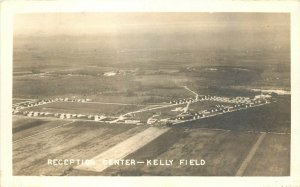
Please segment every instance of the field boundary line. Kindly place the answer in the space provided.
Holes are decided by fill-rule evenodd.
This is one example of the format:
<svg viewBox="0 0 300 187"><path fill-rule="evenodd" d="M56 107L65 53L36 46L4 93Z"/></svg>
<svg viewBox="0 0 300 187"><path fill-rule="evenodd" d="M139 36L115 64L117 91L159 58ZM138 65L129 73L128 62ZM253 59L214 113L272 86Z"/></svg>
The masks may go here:
<svg viewBox="0 0 300 187"><path fill-rule="evenodd" d="M198 98L199 94L194 91L190 89L186 86L183 86L183 88L184 88L195 95L196 99Z"/></svg>
<svg viewBox="0 0 300 187"><path fill-rule="evenodd" d="M244 173L247 167L251 161L260 145L265 137L267 133L261 133L261 134L254 145L253 145L248 154L242 163L235 175L238 176L243 176Z"/></svg>
<svg viewBox="0 0 300 187"><path fill-rule="evenodd" d="M291 135L291 133L279 132L266 132L269 134L282 135Z"/></svg>
<svg viewBox="0 0 300 187"><path fill-rule="evenodd" d="M74 103L90 104L96 104L111 105L123 105L127 106L125 105L132 106L154 106L158 104L140 104L126 103L122 103L108 102L92 101L85 102L81 102L67 101L57 101L59 102Z"/></svg>
<svg viewBox="0 0 300 187"><path fill-rule="evenodd" d="M126 113L125 115L124 113L124 116L127 115L139 113L147 111L155 110L157 109L166 108L174 106L182 105L185 103L180 103L182 104L176 104L162 105L155 107L157 106L150 108L147 107L139 110L138 110Z"/></svg>
<svg viewBox="0 0 300 187"><path fill-rule="evenodd" d="M166 132L171 129L167 128L161 129L163 128L160 128L150 127L145 130L123 141L96 156L90 159L94 161L94 164L90 165L86 165L86 164L75 167L75 169L84 170L88 171L101 172L111 166L111 165L107 164L103 164L105 160L119 160L123 159L130 154L145 146L146 145Z"/></svg>
<svg viewBox="0 0 300 187"><path fill-rule="evenodd" d="M72 122L68 122L56 127L51 128L47 130L34 134L20 139L13 141L13 143L16 143L20 141L25 140L32 137L39 135L44 133L49 132L56 129L70 124L76 121L70 121Z"/></svg>
<svg viewBox="0 0 300 187"><path fill-rule="evenodd" d="M20 100L33 101L37 99L33 99L19 98L12 98L12 100Z"/></svg>

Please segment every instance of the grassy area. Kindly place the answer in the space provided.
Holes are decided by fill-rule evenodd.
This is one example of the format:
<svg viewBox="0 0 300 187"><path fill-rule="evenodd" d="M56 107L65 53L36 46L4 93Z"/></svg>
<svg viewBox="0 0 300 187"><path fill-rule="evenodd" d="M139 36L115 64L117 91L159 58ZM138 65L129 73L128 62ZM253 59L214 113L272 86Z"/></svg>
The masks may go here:
<svg viewBox="0 0 300 187"><path fill-rule="evenodd" d="M24 124L14 128L12 130L13 133L16 133L27 129L36 127L48 122L49 121L39 120L35 120L37 121L32 121L28 123L24 123Z"/></svg>
<svg viewBox="0 0 300 187"><path fill-rule="evenodd" d="M244 175L249 176L290 176L290 135L267 134L261 145L257 151L251 162L245 171Z"/></svg>
<svg viewBox="0 0 300 187"><path fill-rule="evenodd" d="M262 19L267 27L252 19L251 24L256 25L250 28L248 23L240 15L233 21L220 15L212 20L208 19L209 26L199 27L193 22L216 15L189 17L193 14L183 14L183 21L177 12L178 22L188 24L163 24L168 22L168 12L157 22L158 14L154 13L150 22L142 15L136 14L130 23L125 25L135 29L122 31L88 34L63 35L45 32L38 32L34 35L19 34L15 33L13 51L13 97L18 98L41 99L64 97L90 98L94 101L140 104L164 104L175 99L195 96L181 86L187 86L201 95L234 96L243 96L252 97L257 94L248 90L252 88L274 88L290 90L290 37L289 16L277 22ZM290 97L278 97L274 103L267 105L234 112L173 126L171 130L128 156L137 159L205 159L207 163L204 167L181 167L177 165L170 167L149 167L140 165L136 167L111 167L101 173L93 173L74 170L70 167L53 167L46 164L48 158L68 158L89 159L144 130L147 126L118 125L90 122L76 122L13 144L13 169L15 175L186 175L233 176L257 138L257 134L244 131L291 132L291 105ZM289 142L286 136L267 136L253 161L253 165L246 170L246 175L288 175ZM119 115L140 109L137 105L111 105L61 102L33 107L25 110L69 113ZM67 121L46 121L34 119L21 118L17 120L13 119L13 141L60 126ZM180 112L171 112L175 107L166 108L139 113L134 117L145 121L154 114L159 114L161 118L172 117ZM221 103L208 101L191 104L189 109L197 111ZM103 74L110 71L119 72L114 76L108 77ZM147 23L154 24L158 27L148 27ZM278 163L280 157L285 161ZM120 14L120 18L127 17ZM143 26L138 27L140 21Z"/></svg>
<svg viewBox="0 0 300 187"><path fill-rule="evenodd" d="M179 97L190 97L194 95L179 88L186 85L201 94L237 96L246 96L253 95L240 89L232 90L233 87L247 88L252 87L274 87L290 89L290 68L289 49L276 52L264 49L260 52L256 47L247 49L222 49L222 46L216 45L210 49L203 46L197 45L197 49L189 49L180 47L176 49L168 47L156 49L149 49L145 46L138 46L147 50L141 50L130 49L124 52L122 47L111 48L107 46L99 45L104 38L100 37L80 36L74 38L70 36L42 37L19 37L14 44L14 73L13 96L21 98L38 98L68 96L90 97L96 98L113 96L110 101L119 99L119 97L138 100L142 102L160 102ZM143 40L148 37L135 37L126 36L117 39L127 44L140 39ZM109 77L102 75L109 71L118 71L127 73ZM48 73L47 75L41 75L35 72ZM167 36L161 36L164 40ZM26 72L25 76L22 72Z"/></svg>
<svg viewBox="0 0 300 187"><path fill-rule="evenodd" d="M105 170L101 175L135 175L182 176L186 175L191 176L213 176L217 175L222 176L230 176L234 175L240 164L242 162L258 135L251 133L232 132L203 129L193 129L185 128L187 129L174 128L165 134L127 157L128 158L132 158L137 160L156 159L174 159L174 165L170 166L147 166L143 165L131 166L113 166ZM203 166L183 166L178 163L179 159L202 159L206 160L206 164Z"/></svg>
<svg viewBox="0 0 300 187"><path fill-rule="evenodd" d="M13 99L12 102L12 104L15 104L28 101L30 100L18 99Z"/></svg>
<svg viewBox="0 0 300 187"><path fill-rule="evenodd" d="M180 126L195 128L199 127L212 128L216 128L232 130L239 131L256 131L275 132L279 132L290 133L291 125L291 108L290 97L286 96L284 97L276 98L277 102L261 106L233 112L220 115L191 122L188 122L184 124L180 124Z"/></svg>
<svg viewBox="0 0 300 187"><path fill-rule="evenodd" d="M55 129L55 130L41 134L25 140L13 144L13 170L14 175L64 175L66 171L69 171L70 167L68 166L51 166L47 165L47 159L52 159L56 158L61 159L89 159L97 155L107 149L143 130L146 128L142 126L126 125L116 125L91 122L75 122L75 123Z"/></svg>
<svg viewBox="0 0 300 187"><path fill-rule="evenodd" d="M19 140L23 138L25 138L32 135L43 132L50 129L55 128L61 125L68 123L68 121L64 121L60 120L48 121L36 120L31 123L38 124L40 124L35 126L30 126L30 128L22 129L22 131L13 131L13 133L12 138L13 136L13 141ZM26 119L23 120L26 121Z"/></svg>
<svg viewBox="0 0 300 187"><path fill-rule="evenodd" d="M89 103L69 102L53 102L55 103L51 103L30 108L25 110L44 112L59 113L65 113L86 114L101 114L117 116L124 114L128 112L137 110L145 107L146 106L130 105L106 104L96 103Z"/></svg>
<svg viewBox="0 0 300 187"><path fill-rule="evenodd" d="M215 106L216 105L222 105L226 106L231 104L229 103L227 103L215 101L201 101L194 103L190 104L189 109L192 111L200 111L210 109L210 108Z"/></svg>
<svg viewBox="0 0 300 187"><path fill-rule="evenodd" d="M44 123L48 122L47 120L43 120L32 118L27 118L19 116L14 116L13 119L12 128L13 126L13 133L15 128L15 130L16 130L28 127L29 129L30 127L30 125L35 125Z"/></svg>
<svg viewBox="0 0 300 187"><path fill-rule="evenodd" d="M145 111L137 113L135 113L133 118L136 119L141 120L143 122L147 122L148 119L153 116L155 115L157 116L153 118L156 118L161 119L174 117L181 113L181 111L171 111L173 110L177 107L185 107L186 105L187 104L183 104L175 106L161 108L157 109L149 110L150 111Z"/></svg>

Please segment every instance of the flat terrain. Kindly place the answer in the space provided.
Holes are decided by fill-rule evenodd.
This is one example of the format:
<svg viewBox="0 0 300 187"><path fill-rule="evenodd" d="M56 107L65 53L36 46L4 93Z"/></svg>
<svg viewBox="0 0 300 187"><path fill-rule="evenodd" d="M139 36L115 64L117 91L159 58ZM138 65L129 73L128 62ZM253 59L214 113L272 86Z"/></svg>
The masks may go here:
<svg viewBox="0 0 300 187"><path fill-rule="evenodd" d="M147 159L157 159L166 160L173 159L175 163L171 166L148 166L144 164L140 164L133 166L112 166L102 172L95 172L78 170L74 170L68 175L112 175L137 176L141 175L158 176L234 176L247 155L252 146L256 141L260 134L258 133L247 133L207 129L182 129L174 128L134 153L127 156L126 159L133 159L146 162ZM285 176L289 175L289 153L285 152L284 157L276 157L282 161L279 164L276 159L270 159L266 164L269 168L266 172L263 167L254 168L256 158L261 163L268 157L279 154L283 154L282 150L273 150L273 152L268 152L263 156L260 155L260 151L258 151L253 162L252 159L248 166L249 168L244 175L247 176L251 175L260 176L270 175L275 176ZM178 164L180 159L204 159L207 163L203 166L187 166ZM283 137L288 140L291 136L287 135L278 135L268 134L262 144L268 144L269 137ZM279 143L284 148L288 149L289 141ZM271 147L277 147L278 143ZM274 167L278 169L273 171ZM262 146L261 151L264 150Z"/></svg>
<svg viewBox="0 0 300 187"><path fill-rule="evenodd" d="M249 176L288 176L290 171L288 167L286 167L290 162L290 136L286 135L280 135L268 134L262 143L253 159L251 163L245 171L244 175Z"/></svg>
<svg viewBox="0 0 300 187"><path fill-rule="evenodd" d="M64 121L60 121L58 120L52 121L41 120L35 119L25 119L21 126L20 126L13 128L13 141L17 141L26 137L31 136L37 133L43 132L50 129L55 128L68 122Z"/></svg>
<svg viewBox="0 0 300 187"><path fill-rule="evenodd" d="M170 166L147 166L143 165L131 166L113 166L99 173L75 170L69 175L160 175L185 175L230 176L235 175L245 160L249 155L252 148L256 143L262 132L267 132L260 145L255 149L243 175L250 176L263 176L267 175L278 176L285 176L289 175L290 153L290 141L290 123L289 108L290 104L289 97L278 98L277 102L263 106L225 114L184 124L177 125L167 132L139 150L126 157L130 159L140 160L144 161L148 159L172 159L177 160L177 164ZM178 159L202 159L206 160L206 166L182 166L178 165ZM267 170L259 164L267 160L265 164L268 169ZM270 111L274 114L270 116Z"/></svg>
<svg viewBox="0 0 300 187"><path fill-rule="evenodd" d="M218 175L222 176L233 175L235 171L244 157L247 151L257 136L255 134L239 133L233 133L225 131L219 131L200 129L174 129L165 135L133 154L127 157L142 160L154 158L161 159L172 159L176 160L175 166L153 166L129 167L125 168L119 167L112 167L106 170L107 174L113 174L113 170L118 175L170 175L174 176L179 175L194 175L198 176L207 175ZM181 159L202 159L206 160L206 165L202 166L180 166L178 162ZM236 139L240 139L237 143Z"/></svg>
<svg viewBox="0 0 300 187"><path fill-rule="evenodd" d="M65 159L63 158L72 159L89 159L109 148L139 132L146 128L142 126L122 125L115 125L91 122L75 122L68 125L57 128L51 131L46 131L43 133L21 141L13 142L13 163L14 175L64 175L67 170L70 170L70 167L63 166L59 167L51 166L47 165L47 159ZM42 129L38 132L43 132Z"/></svg>
<svg viewBox="0 0 300 187"><path fill-rule="evenodd" d="M197 111L206 110L210 108L215 106L216 105L222 105L226 106L228 105L232 105L232 103L228 103L215 101L207 101L203 100L205 101L200 101L195 103L191 103L189 107L190 110L193 111Z"/></svg>
<svg viewBox="0 0 300 187"><path fill-rule="evenodd" d="M13 121L13 131L14 133L31 127L33 126L37 126L42 124L48 121L44 120L40 120L31 118L25 118L21 116L14 116Z"/></svg>
<svg viewBox="0 0 300 187"><path fill-rule="evenodd" d="M76 169L90 171L100 172L104 170L110 166L103 164L104 159L105 160L114 160L123 159L128 155L143 147L153 140L155 139L170 129L162 128L160 128L150 127L145 130L131 137L124 141L109 149L105 151L93 158L91 159L95 161L95 165L91 166L89 166L81 165L75 168Z"/></svg>
<svg viewBox="0 0 300 187"><path fill-rule="evenodd" d="M50 103L43 105L27 108L29 109L24 109L22 110L37 111L41 112L62 113L68 113L83 114L87 115L89 114L93 115L99 114L112 115L117 116L125 113L128 111L132 111L136 110L147 107L145 106L135 105L117 104L109 103L111 104L99 103L88 103L68 102L53 102L55 103Z"/></svg>
<svg viewBox="0 0 300 187"><path fill-rule="evenodd" d="M289 96L285 96L276 98L277 101L270 104L238 111L228 113L224 115L220 115L191 122L188 122L184 124L180 124L180 126L185 126L190 128L195 127L211 128L213 129L217 128L229 130L242 131L254 131L261 132L259 131L269 132L290 133L291 115L291 102Z"/></svg>
<svg viewBox="0 0 300 187"><path fill-rule="evenodd" d="M23 99L13 99L12 102L12 104L15 104L23 102L29 101L31 100Z"/></svg>
<svg viewBox="0 0 300 187"><path fill-rule="evenodd" d="M183 112L181 111L171 111L179 107L184 107L187 105L185 104L178 104L180 105L172 106L168 106L161 108L161 106L159 106L158 105L158 109L154 109L157 108L157 107L149 108L149 110L145 110L141 112L134 113L134 119L137 119L143 122L147 122L147 118L148 119L153 116L157 116L154 118L158 118L161 119L174 117Z"/></svg>
<svg viewBox="0 0 300 187"><path fill-rule="evenodd" d="M289 113L290 97L278 97L276 102L266 105L247 109L176 125L168 128L157 127L149 127L162 130L162 134L155 135L147 134L153 138L145 142L134 137L144 133L149 126L144 125L140 126L121 124L110 124L95 122L72 122L71 120L37 119L19 116L15 116L13 122L13 151L14 175L124 175L128 176L135 175L156 175L161 176L172 175L181 176L185 175L196 176L234 176L245 161L246 162L242 174L248 176L289 176L290 151L290 118ZM133 166L117 166L105 167L99 170L89 169L82 169L72 166L47 166L47 160L56 158L61 159L91 159L108 157L107 153L113 153L112 157L116 159L132 159L146 162L147 159L159 159L163 160L170 159L174 160L174 164L170 166L148 166L144 164L140 164ZM189 166L179 165L179 159L204 159L207 163L203 166ZM253 151L253 147L257 142L262 132L267 133ZM122 152L118 153L121 149L115 147L125 144L130 147ZM170 112L173 107L162 108L161 114ZM158 113L154 109L150 114ZM142 112L135 115L150 113Z"/></svg>
<svg viewBox="0 0 300 187"><path fill-rule="evenodd" d="M283 90L289 92L291 88L290 18L289 14L265 13L140 13L103 13L99 14L72 14L72 19L82 21L71 25L69 14L51 15L16 15L13 54L13 103L29 99L87 98L95 102L103 102L111 104L58 102L24 109L30 111L40 111L56 113L101 114L116 116L130 113L126 117L145 121L152 116L161 119L177 116L183 110L171 111L177 107L184 108L187 104L150 110L153 105L162 106L181 99L195 98L196 94L216 96L253 98L262 94L261 90ZM53 118L13 116L13 175L149 175L234 176L242 166L242 175L251 176L285 176L290 174L291 103L290 95L281 96L272 91L272 104L246 109L166 127L157 127L144 125L110 124L103 122L94 122L76 121ZM47 166L47 159L89 159L101 157L106 153L124 157L121 153L126 153L125 158L144 161L148 159L174 159L174 166L147 166L140 164L133 166L114 166L106 168L100 172L80 170L72 166ZM207 163L203 166L178 166L178 159L204 159ZM197 111L222 103L209 101L189 104L190 111ZM148 128L156 128L163 134L149 133ZM123 152L117 145L123 145L132 146ZM52 23L41 28L45 19ZM144 108L150 109L142 112L131 113ZM141 140L139 135L145 133L145 140ZM96 17L99 24L91 23ZM27 25L34 26L22 28Z"/></svg>

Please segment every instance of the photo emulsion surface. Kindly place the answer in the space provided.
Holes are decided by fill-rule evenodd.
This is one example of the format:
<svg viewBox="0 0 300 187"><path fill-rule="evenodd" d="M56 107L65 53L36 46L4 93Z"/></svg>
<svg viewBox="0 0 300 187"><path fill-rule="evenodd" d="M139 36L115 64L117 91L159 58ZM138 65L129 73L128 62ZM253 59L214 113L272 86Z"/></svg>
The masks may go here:
<svg viewBox="0 0 300 187"><path fill-rule="evenodd" d="M18 176L211 176L290 176L291 101L290 58L290 14L286 13L154 13L106 13L47 13L17 14L14 18L13 61L13 122L12 127L13 141L13 175Z"/></svg>

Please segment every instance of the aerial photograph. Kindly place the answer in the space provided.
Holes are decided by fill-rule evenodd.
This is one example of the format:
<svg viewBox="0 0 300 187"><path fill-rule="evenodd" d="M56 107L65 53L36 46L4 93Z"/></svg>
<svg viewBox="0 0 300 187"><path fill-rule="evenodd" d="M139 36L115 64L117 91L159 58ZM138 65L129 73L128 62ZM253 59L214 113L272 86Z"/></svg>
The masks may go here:
<svg viewBox="0 0 300 187"><path fill-rule="evenodd" d="M291 80L290 13L186 12L82 12L80 13L30 13L18 14L14 16L13 51L12 135L13 176L290 176L291 134Z"/></svg>

